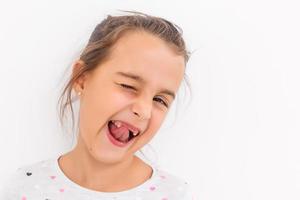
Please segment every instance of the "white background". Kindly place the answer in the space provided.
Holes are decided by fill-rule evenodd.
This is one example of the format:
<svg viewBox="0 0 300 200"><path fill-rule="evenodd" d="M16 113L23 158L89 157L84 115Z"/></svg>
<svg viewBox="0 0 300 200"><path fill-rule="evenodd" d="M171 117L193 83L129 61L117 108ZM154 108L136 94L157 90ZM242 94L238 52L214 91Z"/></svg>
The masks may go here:
<svg viewBox="0 0 300 200"><path fill-rule="evenodd" d="M178 108L177 116L173 110L152 143L158 158L157 162L172 173L184 178L192 184L197 199L216 200L234 200L247 199L259 200L300 199L300 95L300 65L299 56L300 50L299 5L297 1L256 0L248 1L220 1L216 0L202 1L143 1L139 0L133 1L60 1L56 0L46 1L11 1L1 1L0 12L0 46L1 64L0 123L1 181L20 165L27 164L57 155L70 149L70 140L59 126L56 104L61 86L66 77L63 73L76 57L96 25L108 14L120 14L117 9L135 10L163 17L176 23L182 28L188 47L193 53L187 69L193 93L191 97L182 95L181 102L173 106Z"/></svg>

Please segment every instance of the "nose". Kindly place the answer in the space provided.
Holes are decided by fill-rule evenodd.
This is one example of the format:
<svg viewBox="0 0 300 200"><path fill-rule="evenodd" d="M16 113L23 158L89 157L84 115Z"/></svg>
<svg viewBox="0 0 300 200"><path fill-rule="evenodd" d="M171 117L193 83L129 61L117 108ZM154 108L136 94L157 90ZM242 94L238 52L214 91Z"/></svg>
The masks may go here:
<svg viewBox="0 0 300 200"><path fill-rule="evenodd" d="M138 98L132 105L132 112L140 118L140 119L145 120L150 118L151 117L152 109L152 98L150 102L150 100L146 100L142 98Z"/></svg>

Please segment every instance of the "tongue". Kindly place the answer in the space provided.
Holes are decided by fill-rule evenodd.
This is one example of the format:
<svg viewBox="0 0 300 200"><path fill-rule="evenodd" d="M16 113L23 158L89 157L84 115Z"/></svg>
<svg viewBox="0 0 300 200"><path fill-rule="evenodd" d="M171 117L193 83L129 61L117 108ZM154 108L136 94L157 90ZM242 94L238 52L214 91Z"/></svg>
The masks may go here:
<svg viewBox="0 0 300 200"><path fill-rule="evenodd" d="M112 123L111 122L110 131L115 138L123 142L127 142L127 141L129 137L129 130L125 127L123 126L119 127L119 128Z"/></svg>

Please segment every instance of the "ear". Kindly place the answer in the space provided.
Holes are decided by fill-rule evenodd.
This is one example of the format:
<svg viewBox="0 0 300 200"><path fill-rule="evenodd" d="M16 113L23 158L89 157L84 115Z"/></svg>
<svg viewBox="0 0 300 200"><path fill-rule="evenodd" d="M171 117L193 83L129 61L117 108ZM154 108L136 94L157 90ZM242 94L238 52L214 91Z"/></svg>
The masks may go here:
<svg viewBox="0 0 300 200"><path fill-rule="evenodd" d="M78 78L77 79L74 83L73 86L72 86L76 93L81 92L84 90L85 83L87 79L87 74L86 72L84 73ZM77 60L73 65L72 72L72 76L74 76L78 73L84 69L85 65L85 63L81 60Z"/></svg>

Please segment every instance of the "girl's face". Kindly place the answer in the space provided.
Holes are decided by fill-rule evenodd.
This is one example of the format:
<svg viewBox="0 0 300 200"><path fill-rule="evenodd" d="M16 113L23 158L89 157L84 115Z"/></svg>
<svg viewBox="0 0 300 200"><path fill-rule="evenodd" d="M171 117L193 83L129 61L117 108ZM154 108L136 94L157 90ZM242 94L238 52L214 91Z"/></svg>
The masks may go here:
<svg viewBox="0 0 300 200"><path fill-rule="evenodd" d="M183 56L177 55L171 47L162 40L157 37L145 32L127 32L116 43L113 48L109 58L98 66L92 73L86 74L77 81L74 87L76 91L83 93L80 97L79 128L79 136L76 148L87 153L100 162L111 163L119 162L131 156L151 140L160 127L166 116L174 99L173 94L175 95L181 84L184 74L184 60ZM125 146L121 147L114 144L109 138L108 123L111 120L119 120L129 123L141 131L139 135L135 137ZM80 65L78 61L73 68Z"/></svg>

